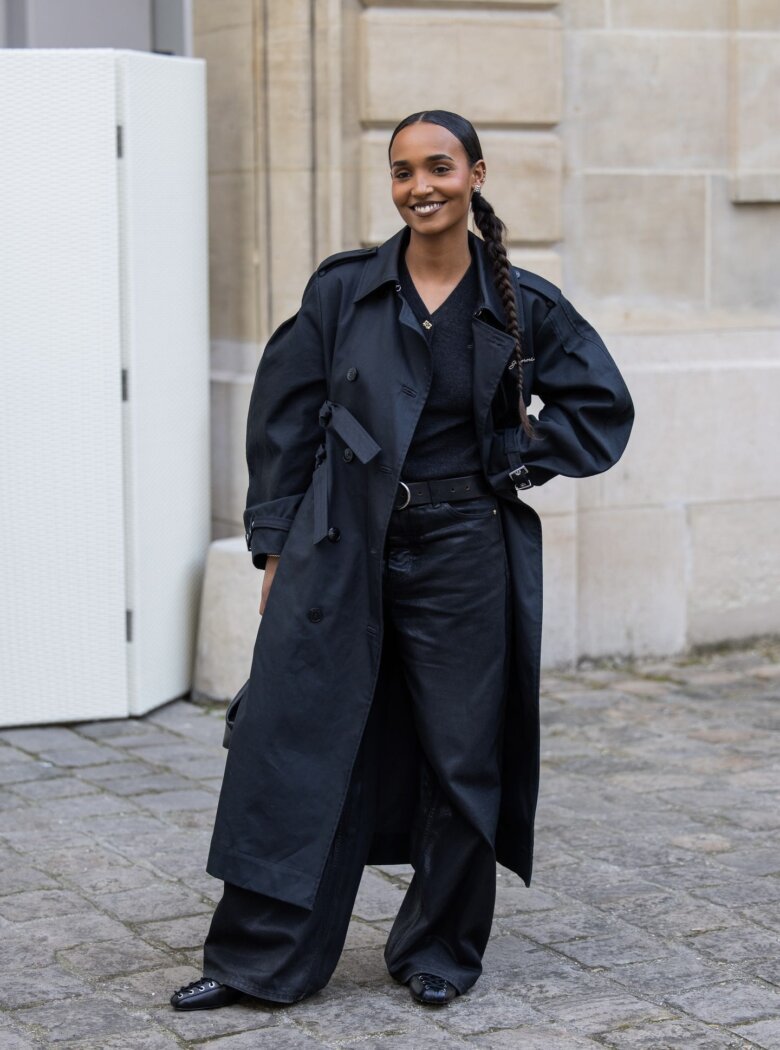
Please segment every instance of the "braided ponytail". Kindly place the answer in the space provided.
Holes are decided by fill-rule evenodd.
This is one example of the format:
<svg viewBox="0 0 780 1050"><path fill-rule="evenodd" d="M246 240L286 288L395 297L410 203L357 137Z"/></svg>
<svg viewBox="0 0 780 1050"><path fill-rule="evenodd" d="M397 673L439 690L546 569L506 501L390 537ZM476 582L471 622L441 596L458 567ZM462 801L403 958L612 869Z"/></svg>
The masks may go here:
<svg viewBox="0 0 780 1050"><path fill-rule="evenodd" d="M471 198L471 206L475 223L484 241L493 272L494 283L501 297L507 320L507 331L514 341L514 361L518 390L518 407L521 426L529 437L534 437L534 430L526 410L523 395L522 351L517 306L510 265L503 238L506 228L482 193L474 191ZM388 148L389 153L396 135L408 125L421 122L436 124L445 128L459 139L472 166L482 159L481 145L473 125L464 117L446 110L431 110L412 114L400 122L393 131Z"/></svg>
<svg viewBox="0 0 780 1050"><path fill-rule="evenodd" d="M519 410L521 425L528 436L533 437L534 431L526 410L523 397L523 384L522 351L516 297L510 270L510 265L503 239L506 227L480 191L472 192L471 205L475 223L484 241L493 272L494 283L501 297L507 320L508 333L514 340L514 363L517 369L517 375Z"/></svg>

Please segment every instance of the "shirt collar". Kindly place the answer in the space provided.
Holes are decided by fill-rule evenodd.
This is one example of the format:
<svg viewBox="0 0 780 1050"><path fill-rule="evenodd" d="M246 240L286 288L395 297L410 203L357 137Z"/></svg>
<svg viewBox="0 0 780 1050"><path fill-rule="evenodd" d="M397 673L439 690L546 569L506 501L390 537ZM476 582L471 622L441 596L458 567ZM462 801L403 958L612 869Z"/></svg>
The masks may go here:
<svg viewBox="0 0 780 1050"><path fill-rule="evenodd" d="M366 260L360 282L353 301L357 303L388 283L399 284L400 261L408 243L411 232L409 226L404 226L394 235L378 247L375 254ZM502 328L506 328L506 316L502 301L492 277L492 272L484 241L469 230L468 234L472 255L475 261L479 292L476 313L485 310L489 311Z"/></svg>

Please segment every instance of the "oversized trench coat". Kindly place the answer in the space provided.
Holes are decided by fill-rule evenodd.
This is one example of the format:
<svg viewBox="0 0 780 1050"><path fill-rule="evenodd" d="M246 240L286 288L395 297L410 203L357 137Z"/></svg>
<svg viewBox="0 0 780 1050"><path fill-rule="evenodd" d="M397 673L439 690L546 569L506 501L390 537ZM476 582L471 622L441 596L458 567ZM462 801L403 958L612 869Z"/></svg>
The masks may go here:
<svg viewBox="0 0 780 1050"><path fill-rule="evenodd" d="M250 401L246 445L249 481L244 523L254 566L263 569L268 554L281 554L253 651L249 686L232 734L207 866L214 877L311 909L342 808L370 705L380 695L387 709L379 771L380 802L368 863L408 863L422 758L405 681L383 621L382 549L405 458L431 385L432 359L419 325L399 290L399 256L410 236L406 226L380 247L340 253L324 261L307 283L299 312L276 329L261 356ZM482 241L469 232L477 264L480 300L473 318L473 411L484 471L498 499L511 579L512 634L502 769L502 796L496 842L496 858L530 885L539 772L539 690L542 619L542 531L539 516L522 498L524 490L559 475L590 476L610 468L624 452L635 413L627 386L600 336L553 284L528 270L513 268L522 337L525 400L536 392L542 402L533 443L520 428L512 341Z"/></svg>

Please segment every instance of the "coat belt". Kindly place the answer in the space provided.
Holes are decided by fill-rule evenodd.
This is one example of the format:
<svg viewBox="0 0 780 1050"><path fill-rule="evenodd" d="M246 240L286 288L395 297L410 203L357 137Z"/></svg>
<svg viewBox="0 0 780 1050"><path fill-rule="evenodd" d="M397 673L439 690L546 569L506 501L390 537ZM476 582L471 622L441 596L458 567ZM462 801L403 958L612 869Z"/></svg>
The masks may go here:
<svg viewBox="0 0 780 1050"><path fill-rule="evenodd" d="M381 452L381 448L346 407L326 398L321 407L319 413L319 422L322 427L333 429L353 451L360 461L365 464ZM312 481L314 505L314 545L328 535L329 523L329 507L331 488L331 475L324 443L319 446L315 459L315 467Z"/></svg>

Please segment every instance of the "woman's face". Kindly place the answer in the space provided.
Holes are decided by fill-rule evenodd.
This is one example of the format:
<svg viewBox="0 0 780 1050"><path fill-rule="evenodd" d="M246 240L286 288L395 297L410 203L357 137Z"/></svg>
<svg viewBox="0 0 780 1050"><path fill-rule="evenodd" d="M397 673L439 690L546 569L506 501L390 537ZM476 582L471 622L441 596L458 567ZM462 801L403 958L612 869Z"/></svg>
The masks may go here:
<svg viewBox="0 0 780 1050"><path fill-rule="evenodd" d="M390 158L393 201L401 216L414 232L424 235L440 235L446 231L460 226L467 230L472 189L484 180L485 164L481 159L472 167L464 148L456 136L442 126L422 122L408 125L397 134L391 147Z"/></svg>

